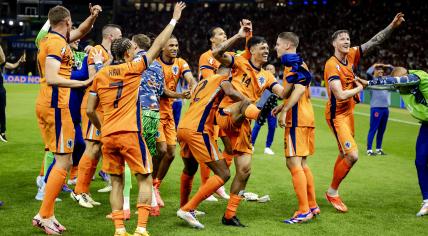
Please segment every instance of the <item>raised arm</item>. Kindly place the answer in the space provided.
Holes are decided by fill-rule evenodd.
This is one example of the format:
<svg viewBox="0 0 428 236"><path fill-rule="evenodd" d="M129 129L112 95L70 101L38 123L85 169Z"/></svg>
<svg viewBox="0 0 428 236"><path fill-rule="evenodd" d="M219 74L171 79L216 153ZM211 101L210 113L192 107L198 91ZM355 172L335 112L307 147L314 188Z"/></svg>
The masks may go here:
<svg viewBox="0 0 428 236"><path fill-rule="evenodd" d="M240 29L237 34L227 40L221 44L216 48L213 51L213 56L223 65L227 67L230 67L233 61L233 59L231 55L230 55L224 53L235 43L240 39L245 38L247 34L251 29L248 24L243 23L243 22L247 22L249 20L242 20L240 23Z"/></svg>
<svg viewBox="0 0 428 236"><path fill-rule="evenodd" d="M24 53L17 62L13 63L6 62L5 67L6 69L13 70L17 68L20 64L25 62L26 59L24 58L26 57L25 54L26 53Z"/></svg>
<svg viewBox="0 0 428 236"><path fill-rule="evenodd" d="M377 46L384 42L390 36L393 31L397 28L405 21L404 16L404 14L400 12L396 15L391 23L384 29L378 33L367 42L361 45L361 48L364 56L368 54Z"/></svg>
<svg viewBox="0 0 428 236"><path fill-rule="evenodd" d="M176 24L180 18L183 10L186 6L187 5L183 2L179 2L175 5L174 9L173 16L170 22L158 36L157 36L149 50L147 51L146 56L148 65L150 65L153 60L157 57L160 51L164 46L170 37L174 29Z"/></svg>
<svg viewBox="0 0 428 236"><path fill-rule="evenodd" d="M90 16L83 22L81 23L77 29L71 31L69 41L72 42L82 38L84 36L91 30L93 25L99 14L102 10L101 6L97 5L93 6L91 5L93 4L89 3Z"/></svg>

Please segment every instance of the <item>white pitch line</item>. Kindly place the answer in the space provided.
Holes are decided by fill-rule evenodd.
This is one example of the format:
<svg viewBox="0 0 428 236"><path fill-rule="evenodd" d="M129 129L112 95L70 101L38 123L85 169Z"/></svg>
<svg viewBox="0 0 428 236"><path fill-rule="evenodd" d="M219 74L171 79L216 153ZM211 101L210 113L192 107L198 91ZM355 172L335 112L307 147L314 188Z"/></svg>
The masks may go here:
<svg viewBox="0 0 428 236"><path fill-rule="evenodd" d="M419 126L420 124L416 122L405 121L403 120L392 118L388 118L388 121L392 121L400 123L402 123L406 124ZM355 112L353 113L359 115L363 116L370 117L370 114L359 112ZM315 107L321 108L325 108L325 106L317 104L311 104Z"/></svg>

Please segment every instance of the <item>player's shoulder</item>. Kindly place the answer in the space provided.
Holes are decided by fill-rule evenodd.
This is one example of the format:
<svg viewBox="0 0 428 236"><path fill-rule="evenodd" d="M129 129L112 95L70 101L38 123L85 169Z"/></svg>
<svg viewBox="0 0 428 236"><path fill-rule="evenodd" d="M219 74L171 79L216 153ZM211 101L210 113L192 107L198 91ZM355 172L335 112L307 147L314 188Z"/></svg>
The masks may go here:
<svg viewBox="0 0 428 236"><path fill-rule="evenodd" d="M40 46L53 46L62 47L67 44L66 40L64 39L62 35L60 35L57 33L48 33L42 40Z"/></svg>

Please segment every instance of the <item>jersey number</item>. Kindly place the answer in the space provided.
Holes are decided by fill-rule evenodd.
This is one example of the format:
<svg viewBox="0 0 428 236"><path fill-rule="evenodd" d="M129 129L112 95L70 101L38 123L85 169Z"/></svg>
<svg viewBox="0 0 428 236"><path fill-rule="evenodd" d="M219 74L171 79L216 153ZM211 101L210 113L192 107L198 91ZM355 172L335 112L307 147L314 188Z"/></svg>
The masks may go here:
<svg viewBox="0 0 428 236"><path fill-rule="evenodd" d="M118 108L118 103L120 98L122 94L123 86L123 82L122 81L118 82L110 83L109 87L118 87L116 98L113 104L114 104L114 108Z"/></svg>
<svg viewBox="0 0 428 236"><path fill-rule="evenodd" d="M247 74L243 74L242 84L243 82L246 86L248 88L251 81L251 78L247 78Z"/></svg>
<svg viewBox="0 0 428 236"><path fill-rule="evenodd" d="M195 102L199 101L199 98L197 97L200 92L205 88L208 82L209 81L205 80L197 86L199 86L199 88L195 94L193 101Z"/></svg>

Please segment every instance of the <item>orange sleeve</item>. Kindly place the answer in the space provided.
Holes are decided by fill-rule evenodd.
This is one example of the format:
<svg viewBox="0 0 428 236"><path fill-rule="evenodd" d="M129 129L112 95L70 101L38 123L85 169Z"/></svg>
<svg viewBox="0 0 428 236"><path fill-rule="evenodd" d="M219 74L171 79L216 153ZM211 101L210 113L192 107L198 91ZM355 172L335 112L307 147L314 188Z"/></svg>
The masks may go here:
<svg viewBox="0 0 428 236"><path fill-rule="evenodd" d="M269 72L265 73L267 74L267 79L266 77L267 81L266 86L268 89L268 90L272 92L273 87L278 84L279 84L273 75Z"/></svg>
<svg viewBox="0 0 428 236"><path fill-rule="evenodd" d="M179 68L181 72L180 75L183 76L188 72L191 72L190 68L188 64L184 59L180 58L179 59Z"/></svg>
<svg viewBox="0 0 428 236"><path fill-rule="evenodd" d="M340 79L340 76L338 72L338 69L334 63L329 60L326 64L325 66L324 73L324 79L328 81L337 80L335 79Z"/></svg>
<svg viewBox="0 0 428 236"><path fill-rule="evenodd" d="M352 47L350 50L350 51L348 55L350 56L351 60L352 61L354 65L358 66L360 61L361 55L361 48L360 46L358 47Z"/></svg>
<svg viewBox="0 0 428 236"><path fill-rule="evenodd" d="M134 59L134 61L130 62L130 72L132 73L136 73L141 74L147 67L147 58L144 54L142 57L137 57L139 58Z"/></svg>
<svg viewBox="0 0 428 236"><path fill-rule="evenodd" d="M67 43L63 40L52 38L53 39L48 39L50 40L46 42L47 46L47 54L46 52L47 57L55 59L61 62L63 56L66 51Z"/></svg>
<svg viewBox="0 0 428 236"><path fill-rule="evenodd" d="M237 68L245 66L245 61L247 61L247 59L246 59L240 55L231 55L232 62L231 63L229 67L232 68Z"/></svg>
<svg viewBox="0 0 428 236"><path fill-rule="evenodd" d="M199 70L201 74L200 76L203 78L207 78L215 74L214 69L215 71L214 65L209 61L209 57L204 54L202 54L199 60ZM199 79L201 79L200 77Z"/></svg>

